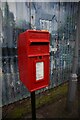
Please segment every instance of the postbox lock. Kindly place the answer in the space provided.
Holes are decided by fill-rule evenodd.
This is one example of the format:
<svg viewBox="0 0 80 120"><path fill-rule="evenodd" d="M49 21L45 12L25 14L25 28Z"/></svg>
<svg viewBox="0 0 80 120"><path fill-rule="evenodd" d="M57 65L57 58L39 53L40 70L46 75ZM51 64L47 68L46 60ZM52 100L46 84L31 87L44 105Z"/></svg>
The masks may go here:
<svg viewBox="0 0 80 120"><path fill-rule="evenodd" d="M39 56L38 59L42 59L42 56Z"/></svg>

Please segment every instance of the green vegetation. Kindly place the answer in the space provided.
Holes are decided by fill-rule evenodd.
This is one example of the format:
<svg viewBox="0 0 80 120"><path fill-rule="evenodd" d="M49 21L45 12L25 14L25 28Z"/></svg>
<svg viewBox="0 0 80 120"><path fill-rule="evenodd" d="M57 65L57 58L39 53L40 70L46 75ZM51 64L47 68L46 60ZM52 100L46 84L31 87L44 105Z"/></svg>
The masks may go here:
<svg viewBox="0 0 80 120"><path fill-rule="evenodd" d="M44 92L42 96L37 98L36 101L36 107L38 108L46 104L48 104L54 102L55 102L61 98L66 96L67 94L68 85L66 84L59 86L56 88L51 89L45 92L45 94Z"/></svg>
<svg viewBox="0 0 80 120"><path fill-rule="evenodd" d="M59 86L55 88L45 91L44 92L39 94L40 95L36 95L36 108L38 108L44 105L56 102L57 101L61 98L66 96L67 95L67 91L68 87L67 83L64 84ZM21 101L19 101L16 103L9 105L6 111L6 115L3 116L6 116L6 118L21 118L31 112L31 103L30 98L27 98ZM3 113L5 114L4 109L5 111L5 107L4 106Z"/></svg>

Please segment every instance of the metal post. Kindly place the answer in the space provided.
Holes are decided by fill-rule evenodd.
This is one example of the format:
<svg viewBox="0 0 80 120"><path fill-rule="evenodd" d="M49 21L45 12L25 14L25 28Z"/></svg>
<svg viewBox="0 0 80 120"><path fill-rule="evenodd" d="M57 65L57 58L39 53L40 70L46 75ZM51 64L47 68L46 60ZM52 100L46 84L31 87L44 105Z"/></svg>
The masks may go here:
<svg viewBox="0 0 80 120"><path fill-rule="evenodd" d="M35 100L35 91L34 91L32 92L31 93L31 102L32 114L32 120L36 120L36 113Z"/></svg>
<svg viewBox="0 0 80 120"><path fill-rule="evenodd" d="M3 82L2 76L3 78L2 73L2 59L1 61L2 55L2 9L1 11L2 4L0 0L0 120L2 119L2 80Z"/></svg>
<svg viewBox="0 0 80 120"><path fill-rule="evenodd" d="M76 74L71 74L70 80L71 79L70 81L69 79L69 84L68 97L68 105L67 103L68 106L67 107L68 111L72 112L74 104L73 106L73 104L75 100L77 88L77 74L75 73Z"/></svg>
<svg viewBox="0 0 80 120"><path fill-rule="evenodd" d="M31 0L30 0L29 5L29 13L30 17L29 15L29 21L30 22L29 26L31 30Z"/></svg>
<svg viewBox="0 0 80 120"><path fill-rule="evenodd" d="M79 29L80 23L80 1L78 4L77 20L77 24L76 33L75 48L73 61L73 65L70 81L69 79L69 84L68 97L68 103L67 107L69 111L72 111L73 109L73 104L75 100L77 87L77 73L76 73L78 66L78 49L79 41L79 37L80 27Z"/></svg>

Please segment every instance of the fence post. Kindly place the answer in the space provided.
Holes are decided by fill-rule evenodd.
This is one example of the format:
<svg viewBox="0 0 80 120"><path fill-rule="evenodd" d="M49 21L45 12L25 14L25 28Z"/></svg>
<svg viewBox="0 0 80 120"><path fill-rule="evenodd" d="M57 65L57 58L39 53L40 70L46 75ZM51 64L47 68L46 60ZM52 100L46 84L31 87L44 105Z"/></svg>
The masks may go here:
<svg viewBox="0 0 80 120"><path fill-rule="evenodd" d="M68 102L67 107L68 111L72 111L73 109L73 104L75 100L77 87L77 75L78 61L78 50L79 46L78 48L79 43L79 39L80 29L80 2L78 2L78 7L77 18L77 22L76 33L75 46L74 57L73 58L72 71L71 76L69 82L68 96Z"/></svg>
<svg viewBox="0 0 80 120"><path fill-rule="evenodd" d="M2 33L2 9L1 11L2 4L0 0L0 119L2 119L2 36L3 38Z"/></svg>

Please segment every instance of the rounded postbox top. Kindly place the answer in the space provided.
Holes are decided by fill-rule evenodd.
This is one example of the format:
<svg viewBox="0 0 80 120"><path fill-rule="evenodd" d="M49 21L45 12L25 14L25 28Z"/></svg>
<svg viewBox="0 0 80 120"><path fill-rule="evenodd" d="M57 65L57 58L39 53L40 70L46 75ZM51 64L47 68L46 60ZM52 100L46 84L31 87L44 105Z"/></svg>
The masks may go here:
<svg viewBox="0 0 80 120"><path fill-rule="evenodd" d="M29 32L48 32L49 34L49 31L47 30L38 30L30 29L26 31Z"/></svg>

